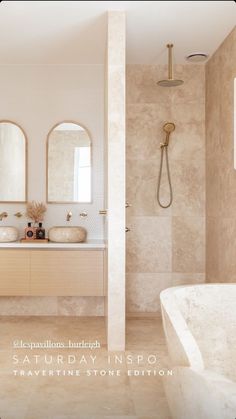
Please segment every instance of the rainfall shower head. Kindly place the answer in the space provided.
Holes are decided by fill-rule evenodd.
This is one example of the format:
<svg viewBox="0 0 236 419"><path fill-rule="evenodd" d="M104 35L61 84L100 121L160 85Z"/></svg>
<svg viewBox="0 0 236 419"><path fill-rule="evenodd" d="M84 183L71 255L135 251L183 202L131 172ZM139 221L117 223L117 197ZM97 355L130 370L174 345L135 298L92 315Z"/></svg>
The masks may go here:
<svg viewBox="0 0 236 419"><path fill-rule="evenodd" d="M172 52L173 44L167 44L168 52L168 78L157 82L158 85L164 87L173 87L181 85L184 83L182 80L176 79L173 78L173 73L172 56Z"/></svg>

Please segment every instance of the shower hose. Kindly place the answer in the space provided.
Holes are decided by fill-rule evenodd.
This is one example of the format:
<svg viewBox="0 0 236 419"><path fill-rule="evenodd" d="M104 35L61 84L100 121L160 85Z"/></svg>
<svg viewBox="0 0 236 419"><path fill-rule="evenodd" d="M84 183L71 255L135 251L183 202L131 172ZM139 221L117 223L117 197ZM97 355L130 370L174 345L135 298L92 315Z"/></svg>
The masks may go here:
<svg viewBox="0 0 236 419"><path fill-rule="evenodd" d="M161 156L159 173L158 177L157 192L157 200L159 205L163 208L167 208L171 206L173 199L173 194L171 180L169 164L168 151L168 145L166 144L162 144L161 147ZM166 162L167 174L169 189L170 195L169 202L165 205L161 203L160 194L160 190L162 177L163 165L164 155L165 153Z"/></svg>

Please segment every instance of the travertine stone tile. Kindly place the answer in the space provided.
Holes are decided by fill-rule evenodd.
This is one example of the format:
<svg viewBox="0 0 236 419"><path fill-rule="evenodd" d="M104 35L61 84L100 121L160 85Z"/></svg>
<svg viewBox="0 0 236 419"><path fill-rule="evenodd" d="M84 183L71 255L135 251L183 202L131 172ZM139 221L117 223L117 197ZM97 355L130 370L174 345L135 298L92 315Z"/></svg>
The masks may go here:
<svg viewBox="0 0 236 419"><path fill-rule="evenodd" d="M170 159L171 161L180 160L185 160L191 162L192 160L201 161L201 162L205 160L205 106L204 102L191 101L193 102L187 102L177 106L173 106L171 113L171 119L175 124L175 129L170 138L169 149Z"/></svg>
<svg viewBox="0 0 236 419"><path fill-rule="evenodd" d="M219 282L219 267L220 249L218 229L218 225L219 221L218 217L207 216L206 235L206 282Z"/></svg>
<svg viewBox="0 0 236 419"><path fill-rule="evenodd" d="M117 353L113 352L109 356L121 355L124 357L124 362L119 367L122 375L116 377L98 376L93 378L85 376L87 368L91 369L91 362L86 365L80 365L81 377L13 377L11 371L13 367L12 356L16 351L9 349L9 343L16 335L25 339L41 341L47 338L49 332L51 340L63 341L69 337L76 340L89 337L90 333L102 336L105 332L105 320L98 317L81 318L71 317L13 317L1 317L1 334L5 337L0 346L0 408L4 418L11 419L72 419L77 419L79 414L79 419L109 419L114 418L121 419L136 419L140 417L155 418L158 412L159 418L169 418L161 377L131 377L127 375L127 368L141 371L151 367L147 356L156 354L157 358L158 368L164 369L168 368L168 358L163 331L160 319L127 319L127 336L129 351ZM24 370L35 369L39 370L58 369L56 357L59 353L65 357L73 352L79 357L82 353L87 356L92 353L84 350L76 351L62 350L36 350L40 358L36 368L32 361L36 351L22 350L17 352L21 367L25 354L30 358L31 364L24 365ZM103 348L92 352L97 356L96 366L98 370L107 368L107 350ZM53 357L52 364L45 365L44 356ZM109 365L113 369L118 368L116 362L112 361ZM126 362L129 355L133 361L132 366ZM138 364L137 360L140 356L144 357Z"/></svg>
<svg viewBox="0 0 236 419"><path fill-rule="evenodd" d="M218 277L220 282L235 282L236 278L236 267L235 248L236 226L236 218L230 218L224 217L219 220L217 226L218 243L219 251L218 255L219 259L218 263L219 269Z"/></svg>
<svg viewBox="0 0 236 419"><path fill-rule="evenodd" d="M207 159L206 170L206 183L207 245L206 251L207 269L207 280L211 282L233 282L236 278L235 251L234 250L235 224L236 191L236 172L234 168L233 157L233 150L234 146L233 139L234 80L235 74L236 45L236 27L233 30L206 64L206 155Z"/></svg>
<svg viewBox="0 0 236 419"><path fill-rule="evenodd" d="M58 315L69 316L104 316L104 297L58 297Z"/></svg>
<svg viewBox="0 0 236 419"><path fill-rule="evenodd" d="M205 70L204 66L197 64L193 65L174 65L174 78L181 79L185 82L181 86L175 87L177 88L171 90L171 99L173 105L181 105L184 103L194 100L202 101L205 96Z"/></svg>
<svg viewBox="0 0 236 419"><path fill-rule="evenodd" d="M167 71L167 66L165 65L156 66L144 65L128 65L126 69L126 82L127 80L126 97L127 103L159 103L163 105L170 103L170 99L171 95L170 89L164 89L157 85L157 81L166 77Z"/></svg>
<svg viewBox="0 0 236 419"><path fill-rule="evenodd" d="M127 312L147 310L158 310L156 303L158 295L161 289L155 280L157 273L161 275L168 272L204 274L205 234L204 230L205 204L205 67L201 65L187 65L174 65L174 73L176 77L184 80L184 85L171 89L164 89L156 85L157 81L166 77L167 71L167 66L137 65L127 65L127 108L126 117L127 147L126 151L127 163L127 186L126 193L127 199L133 206L126 211L127 225L132 230L127 237ZM164 140L163 124L169 120L175 123L175 131L171 134L168 151L173 189L173 205L167 209L160 208L156 199L157 182L160 164L160 142ZM164 162L161 196L162 202L167 202L169 195L169 191ZM153 275L151 284L152 294L149 288L145 287L144 275ZM190 219L176 228L175 218ZM160 222L166 234L164 238L161 231ZM165 282L168 287L170 282ZM171 221L171 227L167 224Z"/></svg>
<svg viewBox="0 0 236 419"><path fill-rule="evenodd" d="M173 272L183 272L192 273L197 272L201 273L205 272L205 217L172 217L173 239Z"/></svg>
<svg viewBox="0 0 236 419"><path fill-rule="evenodd" d="M181 159L173 162L171 166L172 172L173 199L172 212L172 216L201 216L205 216L205 161L202 160L198 161L194 159L189 160L187 159Z"/></svg>
<svg viewBox="0 0 236 419"><path fill-rule="evenodd" d="M126 342L126 350L141 350L141 351L145 348L146 351L155 350L159 351L165 343L165 339L162 324L160 319L146 319L128 318L126 324L126 335L127 333Z"/></svg>
<svg viewBox="0 0 236 419"><path fill-rule="evenodd" d="M149 159L156 160L160 153L159 147L165 136L163 132L163 125L171 116L169 106L164 104L146 103L142 104L128 104L126 108L126 131L127 135L126 148L127 158L130 160L135 159L144 160Z"/></svg>
<svg viewBox="0 0 236 419"><path fill-rule="evenodd" d="M127 211L127 216L151 216L156 215L165 217L171 215L171 208L164 209L160 207L157 201L157 188L159 169L158 165L160 164L160 154L155 163L151 160L127 160L127 172L126 176L127 182L127 186L126 191L127 199L132 205ZM164 165L160 191L160 199L164 204L168 202L170 195L169 185L167 179L166 167Z"/></svg>
<svg viewBox="0 0 236 419"><path fill-rule="evenodd" d="M131 230L127 237L127 272L134 273L144 272L148 273L155 272L171 272L171 221L170 217L132 217L130 225Z"/></svg>
<svg viewBox="0 0 236 419"><path fill-rule="evenodd" d="M160 311L160 300L159 296L161 291L166 288L170 287L172 284L172 280L171 273L137 273L133 274L127 274L126 281L126 296L127 312L155 312Z"/></svg>
<svg viewBox="0 0 236 419"><path fill-rule="evenodd" d="M25 316L29 315L44 316L57 315L57 297L0 297L0 315L17 315L21 316L21 315Z"/></svg>
<svg viewBox="0 0 236 419"><path fill-rule="evenodd" d="M205 282L205 273L179 273L181 272L175 273L176 272L172 273L172 286L188 285L193 284L200 284Z"/></svg>

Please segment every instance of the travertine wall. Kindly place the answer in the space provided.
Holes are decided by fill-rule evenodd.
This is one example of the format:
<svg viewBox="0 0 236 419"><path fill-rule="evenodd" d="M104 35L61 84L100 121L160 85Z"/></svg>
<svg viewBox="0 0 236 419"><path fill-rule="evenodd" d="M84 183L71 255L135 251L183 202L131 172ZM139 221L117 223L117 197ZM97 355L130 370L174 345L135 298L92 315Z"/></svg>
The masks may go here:
<svg viewBox="0 0 236 419"><path fill-rule="evenodd" d="M105 170L106 186L106 207L108 211L105 228L106 233L105 237L108 244L106 251L107 263L107 287L106 306L107 334L108 350L116 350L120 351L125 349L125 51L126 34L125 17L125 13L121 11L113 11L108 13L107 52L106 75L106 91L105 98L106 120L105 160L106 166Z"/></svg>
<svg viewBox="0 0 236 419"><path fill-rule="evenodd" d="M204 282L205 278L205 83L204 66L187 64L175 66L175 76L184 80L184 84L178 87L170 88L159 87L155 82L166 77L167 67L161 66L128 65L127 71L127 199L132 205L127 211L127 226L132 229L127 235L127 312L156 312L160 311L159 296L161 290L173 285ZM159 208L156 197L157 180L160 162L160 143L164 138L163 125L167 120L176 123L176 128L170 138L169 155L174 197L173 205L168 209ZM165 180L162 197L166 198L168 189Z"/></svg>
<svg viewBox="0 0 236 419"><path fill-rule="evenodd" d="M206 68L206 189L207 193L206 210L207 221L206 276L208 282L236 282L236 255L235 248L236 226L236 171L234 170L233 151L234 87L234 79L236 76L236 27L225 40L208 62Z"/></svg>

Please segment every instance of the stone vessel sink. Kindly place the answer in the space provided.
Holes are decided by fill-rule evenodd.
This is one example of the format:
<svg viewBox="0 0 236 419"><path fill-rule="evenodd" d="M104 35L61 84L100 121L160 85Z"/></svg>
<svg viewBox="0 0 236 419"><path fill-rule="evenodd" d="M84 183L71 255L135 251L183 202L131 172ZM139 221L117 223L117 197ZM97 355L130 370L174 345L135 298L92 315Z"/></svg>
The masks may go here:
<svg viewBox="0 0 236 419"><path fill-rule="evenodd" d="M77 226L57 226L50 228L48 234L49 239L51 242L66 243L76 243L83 242L86 240L87 232L85 228Z"/></svg>
<svg viewBox="0 0 236 419"><path fill-rule="evenodd" d="M17 241L18 237L18 231L16 227L10 226L0 226L0 242L13 242Z"/></svg>

